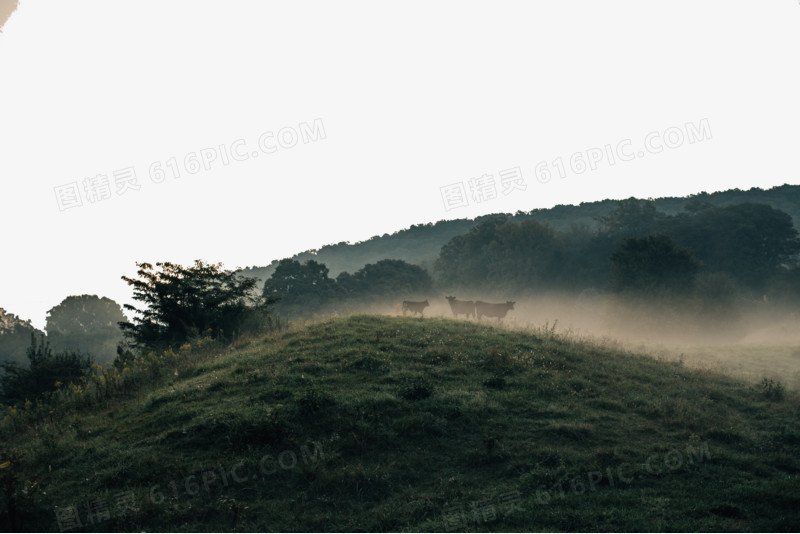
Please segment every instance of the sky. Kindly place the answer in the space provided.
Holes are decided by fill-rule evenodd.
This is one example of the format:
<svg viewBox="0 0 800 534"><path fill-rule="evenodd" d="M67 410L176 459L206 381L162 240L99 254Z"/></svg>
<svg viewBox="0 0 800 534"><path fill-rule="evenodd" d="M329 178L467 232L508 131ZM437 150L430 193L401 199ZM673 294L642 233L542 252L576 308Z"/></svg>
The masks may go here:
<svg viewBox="0 0 800 534"><path fill-rule="evenodd" d="M680 196L699 192L800 183L800 67L800 3L794 0L470 2L271 2L22 0L0 32L0 215L4 226L0 276L0 306L43 328L47 311L70 295L93 294L132 304L130 288L120 276L136 276L136 261L222 262L227 269L259 265L339 241L355 242L422 223L614 198Z"/></svg>

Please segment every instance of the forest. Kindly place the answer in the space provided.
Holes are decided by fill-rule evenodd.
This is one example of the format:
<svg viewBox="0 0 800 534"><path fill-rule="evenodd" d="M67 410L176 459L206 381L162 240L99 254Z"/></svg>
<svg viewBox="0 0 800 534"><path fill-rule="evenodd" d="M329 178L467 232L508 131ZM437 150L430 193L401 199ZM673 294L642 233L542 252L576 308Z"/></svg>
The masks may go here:
<svg viewBox="0 0 800 534"><path fill-rule="evenodd" d="M334 277L326 264L316 260L282 259L263 285L263 296L279 299L274 309L288 319L308 318L316 314L351 311L363 305L396 304L397 299L439 297L458 292L503 299L556 295L572 299L605 295L630 304L646 300L652 308L679 310L689 320L701 318L712 320L716 328L735 328L740 313L766 303L785 314L797 312L800 301L800 273L797 262L800 243L791 215L765 204L747 203L716 206L699 197L685 199L684 210L671 214L659 211L655 201L632 198L616 202L614 209L594 218L592 226L577 223L565 230L529 217L520 220L508 215L485 216L467 232L448 239L428 269L397 259L384 259L363 266L352 274L344 270Z"/></svg>

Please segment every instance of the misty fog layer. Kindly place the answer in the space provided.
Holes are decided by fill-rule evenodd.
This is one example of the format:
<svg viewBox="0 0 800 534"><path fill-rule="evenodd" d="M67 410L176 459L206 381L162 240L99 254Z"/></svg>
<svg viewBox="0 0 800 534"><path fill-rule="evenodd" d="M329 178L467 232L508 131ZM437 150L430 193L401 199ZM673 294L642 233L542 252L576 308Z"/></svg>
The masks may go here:
<svg viewBox="0 0 800 534"><path fill-rule="evenodd" d="M484 318L480 321L460 315L458 320L467 321L507 328L552 333L647 354L659 359L681 360L687 365L718 371L754 382L767 377L779 379L791 389L800 389L800 319L794 311L768 301L742 301L735 308L715 315L701 315L679 300L671 306L664 303L589 292L579 295L552 294L519 296L466 290L450 292L462 300L504 302L509 298L515 299L514 308L502 319ZM312 316L309 321L321 320L330 316L357 313L403 315L401 300L388 302L352 300ZM429 305L424 311L424 317L454 318L447 300L442 296L428 297Z"/></svg>

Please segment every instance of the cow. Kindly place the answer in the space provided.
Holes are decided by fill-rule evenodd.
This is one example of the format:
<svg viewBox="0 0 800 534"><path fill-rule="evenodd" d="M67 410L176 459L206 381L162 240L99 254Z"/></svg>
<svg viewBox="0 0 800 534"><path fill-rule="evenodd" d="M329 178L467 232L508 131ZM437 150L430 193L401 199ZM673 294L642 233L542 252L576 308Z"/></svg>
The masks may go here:
<svg viewBox="0 0 800 534"><path fill-rule="evenodd" d="M477 301L475 304L475 308L479 321L483 316L492 317L497 317L498 321L505 317L508 311L514 309L515 302L507 301L506 303L496 304Z"/></svg>
<svg viewBox="0 0 800 534"><path fill-rule="evenodd" d="M453 315L457 318L459 314L464 314L468 317L475 317L475 303L472 301L460 301L455 298L457 297L450 296L445 297L448 301L452 311Z"/></svg>
<svg viewBox="0 0 800 534"><path fill-rule="evenodd" d="M402 303L403 315L405 315L406 311L410 311L415 314L416 313L420 313L420 315L424 317L424 308L430 306L427 299L421 302L409 301L403 301Z"/></svg>

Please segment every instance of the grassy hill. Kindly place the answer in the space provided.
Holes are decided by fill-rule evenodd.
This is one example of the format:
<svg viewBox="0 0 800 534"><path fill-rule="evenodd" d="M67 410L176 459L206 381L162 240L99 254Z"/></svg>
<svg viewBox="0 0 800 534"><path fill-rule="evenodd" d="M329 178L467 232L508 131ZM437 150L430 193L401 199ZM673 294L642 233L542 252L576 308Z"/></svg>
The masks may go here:
<svg viewBox="0 0 800 534"><path fill-rule="evenodd" d="M796 531L800 525L800 406L796 396L769 382L756 387L719 375L541 331L520 332L462 321L358 315L330 320L223 347L214 343L149 358L152 375L137 391L96 401L89 397L63 413L45 414L33 429L6 415L0 472L7 498L1 506L6 531L14 520L23 530L118 531L365 531L538 531L567 530Z"/></svg>

